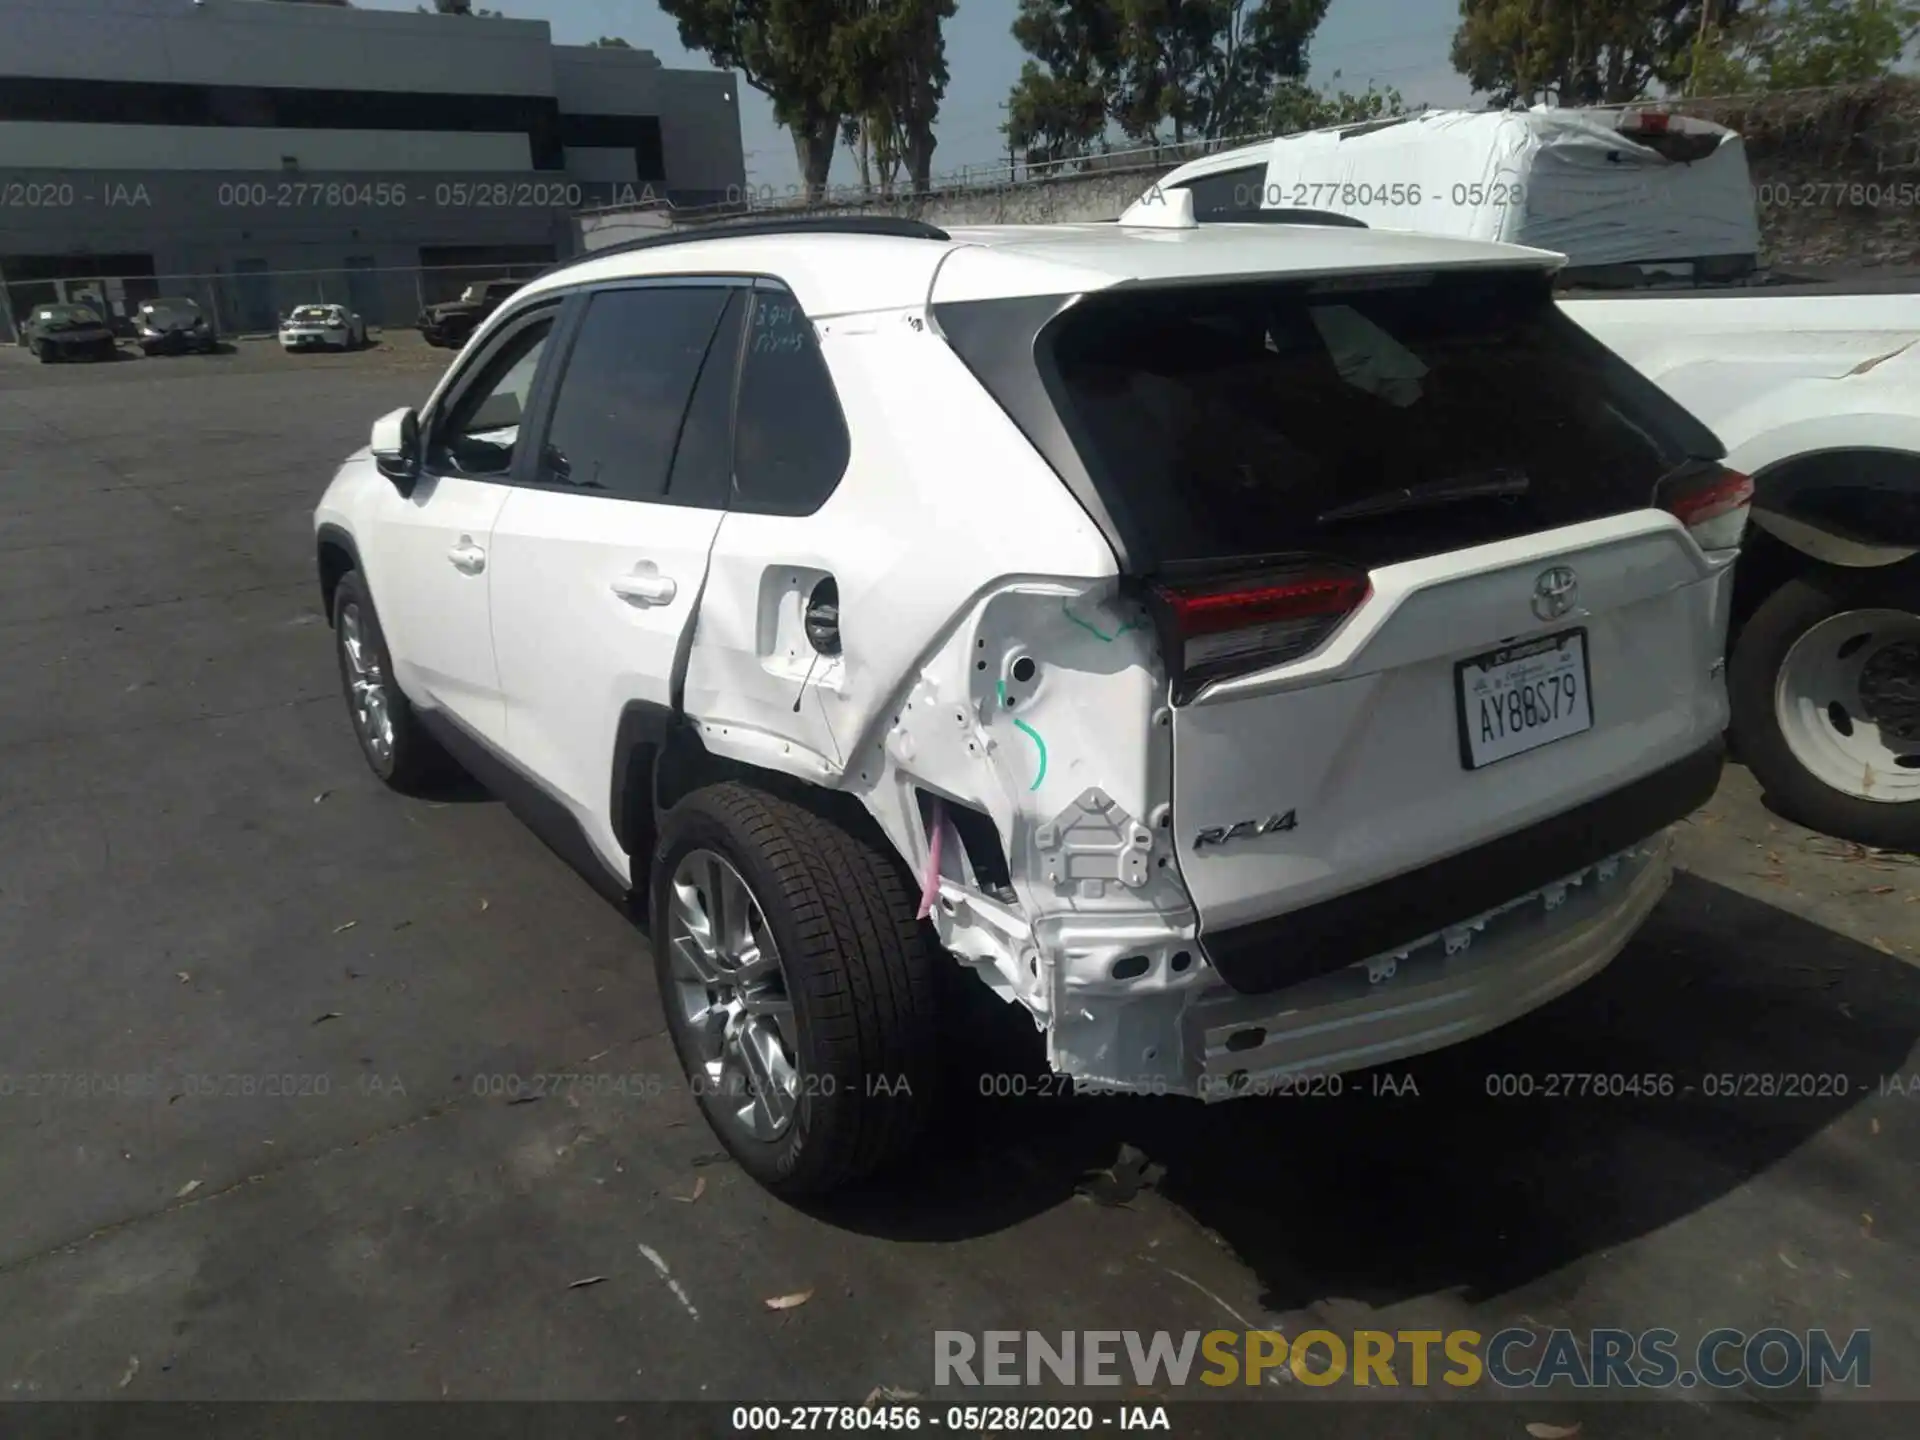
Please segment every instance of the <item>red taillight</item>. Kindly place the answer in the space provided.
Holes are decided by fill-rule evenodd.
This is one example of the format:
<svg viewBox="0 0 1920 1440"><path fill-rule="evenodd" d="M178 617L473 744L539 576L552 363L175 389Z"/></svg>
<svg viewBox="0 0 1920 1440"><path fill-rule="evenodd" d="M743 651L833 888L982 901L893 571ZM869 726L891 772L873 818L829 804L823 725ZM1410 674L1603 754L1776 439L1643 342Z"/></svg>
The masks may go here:
<svg viewBox="0 0 1920 1440"><path fill-rule="evenodd" d="M1663 112L1637 112L1626 118L1627 122L1619 126L1622 133L1666 134L1670 127L1670 116Z"/></svg>
<svg viewBox="0 0 1920 1440"><path fill-rule="evenodd" d="M1170 658L1176 660L1175 699L1184 701L1207 683L1288 662L1316 649L1364 600L1371 589L1367 574L1339 567L1313 566L1211 577L1203 581L1156 584L1153 589Z"/></svg>
<svg viewBox="0 0 1920 1440"><path fill-rule="evenodd" d="M1708 467L1694 473L1669 478L1661 484L1656 503L1677 517L1701 547L1707 550L1734 549L1741 543L1754 493L1754 483L1748 475L1721 467Z"/></svg>

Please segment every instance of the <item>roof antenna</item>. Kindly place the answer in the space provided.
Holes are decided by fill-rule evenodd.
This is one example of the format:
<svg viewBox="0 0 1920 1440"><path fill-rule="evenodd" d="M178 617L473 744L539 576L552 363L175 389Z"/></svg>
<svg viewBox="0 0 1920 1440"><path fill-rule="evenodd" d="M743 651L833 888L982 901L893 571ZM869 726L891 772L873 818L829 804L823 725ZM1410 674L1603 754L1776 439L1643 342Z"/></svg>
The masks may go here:
<svg viewBox="0 0 1920 1440"><path fill-rule="evenodd" d="M1164 188L1156 183L1119 217L1118 225L1132 228L1181 229L1198 229L1192 191L1185 187Z"/></svg>

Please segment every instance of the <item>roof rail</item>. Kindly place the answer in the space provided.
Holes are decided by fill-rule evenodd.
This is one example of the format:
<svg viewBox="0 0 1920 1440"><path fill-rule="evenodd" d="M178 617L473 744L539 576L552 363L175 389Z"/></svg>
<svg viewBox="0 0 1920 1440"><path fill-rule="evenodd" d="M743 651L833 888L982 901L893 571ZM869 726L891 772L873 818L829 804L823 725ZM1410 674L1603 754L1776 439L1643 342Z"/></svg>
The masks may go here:
<svg viewBox="0 0 1920 1440"><path fill-rule="evenodd" d="M951 238L947 232L926 222L902 217L878 216L803 216L784 219L709 222L642 237L591 250L559 262L540 273L542 277L595 259L703 240L734 237L820 234L861 235L945 241Z"/></svg>

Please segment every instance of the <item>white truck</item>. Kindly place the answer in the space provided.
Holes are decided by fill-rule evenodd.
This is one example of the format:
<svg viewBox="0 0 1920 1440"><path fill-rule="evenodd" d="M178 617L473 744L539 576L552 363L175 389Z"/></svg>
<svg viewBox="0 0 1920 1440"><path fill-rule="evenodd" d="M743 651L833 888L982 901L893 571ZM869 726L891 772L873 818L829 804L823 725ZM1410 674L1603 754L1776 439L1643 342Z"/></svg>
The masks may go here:
<svg viewBox="0 0 1920 1440"><path fill-rule="evenodd" d="M1735 747L1781 813L1836 836L1887 848L1920 849L1920 480L1920 284L1910 279L1769 272L1758 265L1757 199L1740 136L1719 125L1643 106L1579 111L1433 112L1280 138L1193 161L1162 178L1135 208L1150 208L1183 189L1203 220L1256 219L1265 211L1321 212L1374 227L1510 242L1565 254L1557 285L1565 312L1689 409L1721 438L1731 467L1752 477L1756 491L1733 596L1728 673ZM1780 185L1779 204L1820 199Z"/></svg>

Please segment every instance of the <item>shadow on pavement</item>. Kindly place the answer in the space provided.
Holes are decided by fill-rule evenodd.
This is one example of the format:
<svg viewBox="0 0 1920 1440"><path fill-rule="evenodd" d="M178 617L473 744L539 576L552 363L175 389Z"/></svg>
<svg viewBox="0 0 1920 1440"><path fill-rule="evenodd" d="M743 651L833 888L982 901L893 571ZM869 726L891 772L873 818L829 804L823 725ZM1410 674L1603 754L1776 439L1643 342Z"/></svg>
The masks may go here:
<svg viewBox="0 0 1920 1440"><path fill-rule="evenodd" d="M1110 1165L1124 1142L1166 1168L1157 1190L1223 1239L1260 1280L1269 1310L1291 1310L1331 1293L1377 1306L1449 1288L1470 1300L1500 1293L1697 1211L1789 1154L1903 1067L1920 1031L1920 974L1893 958L1708 881L1687 874L1628 951L1594 981L1531 1016L1472 1042L1392 1067L1343 1077L1338 1096L1278 1097L1207 1106L1172 1098L1055 1098L1035 1036L1005 1033L1018 1016L986 994L995 1053L967 1067L921 1172L823 1211L822 1218L858 1231L901 1240L953 1240L996 1230L1068 1199L1087 1172ZM1751 1072L1850 1076L1807 1099L1709 1098L1702 1077ZM1672 1076L1671 1093L1613 1098L1547 1096L1554 1075ZM1008 1088L996 1066L1024 1078L1027 1099L983 1099L981 1088ZM1489 1095L1531 1077L1532 1097Z"/></svg>

